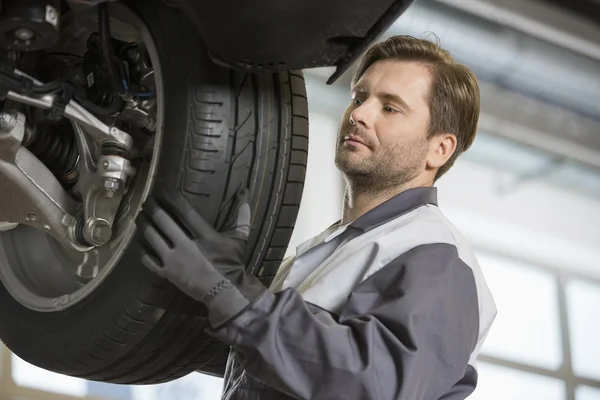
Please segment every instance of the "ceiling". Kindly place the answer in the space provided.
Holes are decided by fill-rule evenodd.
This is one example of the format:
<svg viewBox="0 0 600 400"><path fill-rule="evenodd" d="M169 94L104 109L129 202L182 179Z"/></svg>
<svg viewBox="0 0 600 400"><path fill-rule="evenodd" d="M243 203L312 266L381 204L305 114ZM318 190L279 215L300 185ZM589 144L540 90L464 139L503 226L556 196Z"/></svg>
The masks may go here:
<svg viewBox="0 0 600 400"><path fill-rule="evenodd" d="M573 0L569 1L561 0L539 0L539 1L550 4L557 7L568 11L573 14L586 19L596 24L600 25L600 0Z"/></svg>
<svg viewBox="0 0 600 400"><path fill-rule="evenodd" d="M435 3L444 3L450 6L510 27L537 38L587 56L600 60L600 0L420 0L420 4Z"/></svg>

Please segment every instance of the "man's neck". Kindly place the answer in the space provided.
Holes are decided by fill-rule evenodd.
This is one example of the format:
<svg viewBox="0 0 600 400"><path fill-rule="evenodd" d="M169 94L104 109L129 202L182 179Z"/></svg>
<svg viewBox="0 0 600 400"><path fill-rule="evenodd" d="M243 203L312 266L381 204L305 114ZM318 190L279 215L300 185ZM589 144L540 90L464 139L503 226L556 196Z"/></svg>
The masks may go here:
<svg viewBox="0 0 600 400"><path fill-rule="evenodd" d="M390 199L409 189L429 185L419 182L409 182L395 187L377 190L357 187L351 184L347 185L344 197L344 201L342 214L341 225L345 225L354 221L371 210Z"/></svg>

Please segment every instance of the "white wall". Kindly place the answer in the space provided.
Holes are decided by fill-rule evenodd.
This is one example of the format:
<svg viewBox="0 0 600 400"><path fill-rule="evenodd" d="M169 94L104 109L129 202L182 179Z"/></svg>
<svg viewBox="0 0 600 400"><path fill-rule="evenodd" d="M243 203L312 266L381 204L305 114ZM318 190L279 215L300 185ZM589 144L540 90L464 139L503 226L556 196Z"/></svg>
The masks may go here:
<svg viewBox="0 0 600 400"><path fill-rule="evenodd" d="M542 265L575 271L591 276L600 277L600 199L595 199L540 182L528 182L516 187L512 192L501 195L495 190L499 179L511 181L517 177L472 162L461 160L438 182L440 206L454 223L460 228L473 244L514 257Z"/></svg>
<svg viewBox="0 0 600 400"><path fill-rule="evenodd" d="M338 129L338 121L317 111L310 110L309 133L309 147L307 171L304 190L299 212L293 234L287 249L287 255L294 254L296 246L313 236L318 234L340 218L343 194L343 182L334 162L336 134Z"/></svg>

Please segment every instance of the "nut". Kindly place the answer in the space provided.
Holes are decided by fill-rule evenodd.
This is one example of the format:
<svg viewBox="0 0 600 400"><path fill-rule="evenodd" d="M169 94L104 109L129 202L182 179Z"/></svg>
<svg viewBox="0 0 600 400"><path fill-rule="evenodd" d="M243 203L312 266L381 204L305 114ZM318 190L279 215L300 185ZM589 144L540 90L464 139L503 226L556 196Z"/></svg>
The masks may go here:
<svg viewBox="0 0 600 400"><path fill-rule="evenodd" d="M104 181L104 186L105 190L115 192L119 190L120 188L120 184L118 180L112 179L109 178Z"/></svg>
<svg viewBox="0 0 600 400"><path fill-rule="evenodd" d="M91 229L91 237L94 241L98 243L102 243L102 244L107 242L111 239L112 235L112 230L110 225L107 221L99 219L92 224Z"/></svg>

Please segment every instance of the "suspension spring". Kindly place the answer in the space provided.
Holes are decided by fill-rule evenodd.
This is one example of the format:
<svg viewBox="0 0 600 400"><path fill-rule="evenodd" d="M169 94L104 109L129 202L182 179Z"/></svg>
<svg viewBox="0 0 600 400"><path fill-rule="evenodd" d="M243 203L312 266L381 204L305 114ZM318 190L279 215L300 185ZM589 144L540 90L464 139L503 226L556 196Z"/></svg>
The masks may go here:
<svg viewBox="0 0 600 400"><path fill-rule="evenodd" d="M63 124L59 124L51 126L44 126L42 130L33 126L27 128L25 134L23 144L67 187L71 187L76 183L79 176L78 164L79 160L79 151L75 137L70 127Z"/></svg>

